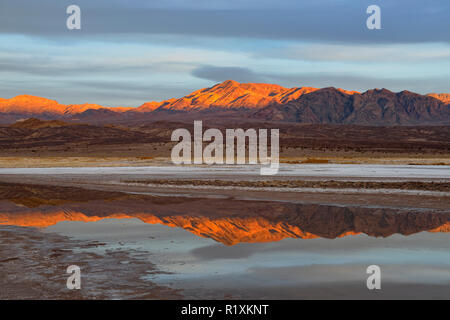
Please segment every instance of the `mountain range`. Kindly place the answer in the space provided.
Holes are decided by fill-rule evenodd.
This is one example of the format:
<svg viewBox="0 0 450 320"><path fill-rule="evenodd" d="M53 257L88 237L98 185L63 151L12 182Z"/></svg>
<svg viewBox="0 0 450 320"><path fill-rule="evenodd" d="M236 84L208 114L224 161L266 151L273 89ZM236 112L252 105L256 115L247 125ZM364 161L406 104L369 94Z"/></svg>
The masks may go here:
<svg viewBox="0 0 450 320"><path fill-rule="evenodd" d="M275 84L251 83L239 83L232 80L228 80L208 88L203 88L183 97L170 99L159 102L147 102L136 108L114 107L106 107L96 104L77 104L65 105L49 99L27 95L22 95L7 99L0 98L0 123L10 123L32 117L44 120L60 120L90 123L119 123L164 120L172 120L176 121L194 119L238 119L248 121L268 121L319 124L345 124L386 126L397 125L450 125L450 94L438 93L423 95L408 91L394 92L384 89L375 89L364 92L351 91L330 87L321 89L308 87L285 88Z"/></svg>

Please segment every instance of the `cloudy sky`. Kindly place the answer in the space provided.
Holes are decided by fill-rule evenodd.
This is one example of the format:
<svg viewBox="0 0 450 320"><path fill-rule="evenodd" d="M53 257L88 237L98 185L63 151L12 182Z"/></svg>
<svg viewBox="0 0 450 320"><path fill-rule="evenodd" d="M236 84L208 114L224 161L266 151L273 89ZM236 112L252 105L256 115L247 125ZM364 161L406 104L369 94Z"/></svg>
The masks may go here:
<svg viewBox="0 0 450 320"><path fill-rule="evenodd" d="M91 102L109 106L138 106L144 102L182 96L194 90L229 79L244 82L260 82L275 83L289 87L306 86L321 87L332 86L361 91L384 87L394 91L409 90L421 93L438 92L450 92L450 0L444 0L219 0L0 0L0 97L9 98L21 94L31 94L54 99L66 104ZM381 30L368 30L366 26L366 8L374 3L381 7ZM68 30L66 26L66 7L76 3L81 9L81 30Z"/></svg>

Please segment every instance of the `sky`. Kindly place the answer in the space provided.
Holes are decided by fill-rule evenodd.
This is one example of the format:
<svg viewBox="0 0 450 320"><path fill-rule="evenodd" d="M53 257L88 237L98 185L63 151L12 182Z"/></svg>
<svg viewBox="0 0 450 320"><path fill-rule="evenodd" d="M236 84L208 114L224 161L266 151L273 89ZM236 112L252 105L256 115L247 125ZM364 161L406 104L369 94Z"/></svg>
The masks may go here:
<svg viewBox="0 0 450 320"><path fill-rule="evenodd" d="M193 91L229 79L241 82L255 82L274 83L288 87L333 87L362 91L374 88L385 88L395 91L409 90L423 94L433 92L450 92L450 0L444 0L253 0L65 0L0 0L0 98L10 98L24 93L54 99L64 104L95 103L107 106L138 106L145 102L183 96ZM369 30L366 26L367 6L377 4L381 10L381 30ZM77 4L81 10L81 30L68 30L66 7Z"/></svg>

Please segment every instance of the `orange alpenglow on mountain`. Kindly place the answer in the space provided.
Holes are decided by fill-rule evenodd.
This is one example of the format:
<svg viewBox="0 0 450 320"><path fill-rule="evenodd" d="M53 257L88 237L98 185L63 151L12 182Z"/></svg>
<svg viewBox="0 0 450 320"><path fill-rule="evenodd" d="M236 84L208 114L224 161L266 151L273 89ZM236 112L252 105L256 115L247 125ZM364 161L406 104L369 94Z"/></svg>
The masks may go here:
<svg viewBox="0 0 450 320"><path fill-rule="evenodd" d="M44 98L30 95L20 95L9 99L0 99L0 113L7 113L36 114L47 113L57 115L71 115L84 112L84 111L92 109L96 110L101 109L108 109L119 112L127 111L134 108L110 108L95 104L77 104L67 105L61 104L54 100Z"/></svg>
<svg viewBox="0 0 450 320"><path fill-rule="evenodd" d="M100 216L86 214L79 211L54 209L43 212L33 209L23 212L0 212L0 224L43 228L54 225L62 221L73 221L92 222L107 219L123 219L136 218L147 224L161 224L171 227L182 228L200 237L210 238L226 245L234 245L240 243L252 243L277 241L287 238L309 239L322 238L338 238L356 235L363 233L372 236L381 236L386 237L397 233L407 235L424 231L450 233L450 223L442 218L437 218L439 214L425 216L417 226L409 214L394 214L396 218L388 219L390 224L382 226L378 223L369 223L369 221L362 221L358 215L354 218L358 223L347 219L343 216L336 215L331 226L327 219L322 221L320 217L313 221L316 215L311 214L308 222L308 215L295 219L290 218L291 222L283 220L269 219L265 217L238 217L234 216L214 217L179 215L166 215L160 216L151 213L137 212L123 213L119 211ZM368 217L376 222L387 217L375 213ZM361 216L367 216L364 212Z"/></svg>
<svg viewBox="0 0 450 320"><path fill-rule="evenodd" d="M434 98L435 98L443 102L443 103L450 104L450 94L444 93L439 93L441 94L435 93L431 93L427 95Z"/></svg>
<svg viewBox="0 0 450 320"><path fill-rule="evenodd" d="M150 112L160 107L165 109L172 110L203 109L216 107L232 109L244 108L262 108L272 104L279 104L286 103L292 100L298 99L301 95L313 92L320 89L307 87L291 88L285 88L275 84L253 83L240 83L232 80L228 80L211 87L198 90L184 97L177 99L171 99L160 102L148 102L138 107L136 111L146 112Z"/></svg>
<svg viewBox="0 0 450 320"><path fill-rule="evenodd" d="M198 90L182 98L174 98L158 102L153 101L147 102L137 108L111 107L106 107L96 104L78 104L66 105L58 103L57 101L35 96L27 95L20 95L10 99L0 98L0 113L23 113L30 114L49 113L57 115L71 115L83 112L90 109L106 109L117 112L122 112L133 110L140 112L150 112L160 108L171 110L206 109L216 107L232 109L247 108L262 108L272 104L282 104L299 98L301 96L319 90L318 88L306 87L302 87L286 88L275 84L255 83L240 83L232 80L228 80L210 87ZM341 89L337 90L349 94L358 93L355 91L348 91Z"/></svg>
<svg viewBox="0 0 450 320"><path fill-rule="evenodd" d="M321 89L309 87L286 88L275 84L253 83L240 83L232 80L228 80L210 87L198 90L184 97L165 100L160 102L149 101L136 108L114 107L105 107L95 104L77 104L65 105L53 100L27 95L18 96L10 99L0 99L0 123L9 124L26 118L35 117L47 120L61 120L106 123L117 121L176 120L186 120L184 113L190 112L195 116L203 113L211 118L215 116L239 119L325 124L381 125L450 125L450 94L443 93L423 95L404 90L398 93L385 89L376 89L368 90L363 93L331 87Z"/></svg>

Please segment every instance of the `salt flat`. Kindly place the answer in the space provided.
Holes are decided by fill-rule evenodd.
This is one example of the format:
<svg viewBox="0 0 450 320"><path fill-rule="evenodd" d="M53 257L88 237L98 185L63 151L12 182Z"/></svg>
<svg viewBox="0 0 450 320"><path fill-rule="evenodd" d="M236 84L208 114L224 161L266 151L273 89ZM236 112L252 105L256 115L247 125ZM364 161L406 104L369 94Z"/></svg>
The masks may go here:
<svg viewBox="0 0 450 320"><path fill-rule="evenodd" d="M125 167L59 167L37 168L0 168L0 174L55 175L159 175L188 178L187 177L205 178L219 176L259 176L260 165L196 166L185 166L165 165L163 166L145 166L139 167L133 166ZM397 165L363 164L359 165L351 164L281 164L277 176L304 177L322 177L377 178L425 179L450 179L450 166L444 165L440 166L424 165Z"/></svg>

